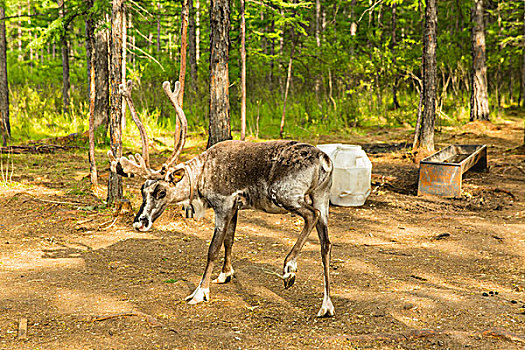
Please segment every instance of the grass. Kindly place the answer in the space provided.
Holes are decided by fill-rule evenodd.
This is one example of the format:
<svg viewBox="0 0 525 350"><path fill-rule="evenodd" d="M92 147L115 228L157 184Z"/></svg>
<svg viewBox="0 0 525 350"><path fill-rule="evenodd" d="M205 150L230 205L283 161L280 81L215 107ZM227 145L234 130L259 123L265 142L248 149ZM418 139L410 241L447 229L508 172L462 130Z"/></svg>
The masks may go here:
<svg viewBox="0 0 525 350"><path fill-rule="evenodd" d="M328 135L340 137L363 134L374 128L387 128L398 127L413 128L416 122L419 97L414 93L400 91L398 98L402 107L395 110L391 108L391 101L383 100L383 104L378 104L375 91L356 91L354 95L341 97L335 100L323 99L317 101L315 94L295 92L291 94L287 104L284 137L290 139L315 140ZM36 88L28 84L11 87L10 96L11 105L12 145L29 141L84 133L88 128L88 105L84 90L72 90L70 111L66 114L62 113L61 91L52 86ZM144 83L133 95L138 113L157 151L167 151L172 148L173 141L172 135L175 129L175 113L161 90ZM260 92L261 96L249 96L247 103L247 136L253 139L278 139L283 105L279 92ZM202 148L207 137L207 126L208 103L207 98L199 99L188 93L185 99L184 109L188 119L190 136L186 147ZM451 97L442 102L442 107L436 117L436 128L461 125L469 121L469 107L464 105L465 98L455 99ZM140 136L128 113L126 126L123 132L124 148L136 149L140 142ZM232 134L234 138L239 138L240 128L239 101L232 92L230 104ZM493 120L503 120L516 112L516 106L505 106L499 109L493 108L492 115ZM78 145L87 146L86 138L79 138ZM106 149L110 141L106 138L105 144L99 147Z"/></svg>
<svg viewBox="0 0 525 350"><path fill-rule="evenodd" d="M6 153L0 153L0 185L5 188L10 188L13 184L12 179L14 172L15 168L14 163L14 158L10 152Z"/></svg>

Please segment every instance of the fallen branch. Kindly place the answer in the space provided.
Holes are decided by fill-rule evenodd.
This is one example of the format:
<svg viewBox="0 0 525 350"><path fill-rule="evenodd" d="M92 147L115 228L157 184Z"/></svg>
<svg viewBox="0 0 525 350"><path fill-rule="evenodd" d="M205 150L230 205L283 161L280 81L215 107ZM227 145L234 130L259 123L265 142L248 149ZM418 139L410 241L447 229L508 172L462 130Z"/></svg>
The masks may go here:
<svg viewBox="0 0 525 350"><path fill-rule="evenodd" d="M413 255L401 252L394 251L378 250L378 253L385 254L393 255L404 256L411 256Z"/></svg>
<svg viewBox="0 0 525 350"><path fill-rule="evenodd" d="M151 326L156 327L161 327L164 325L163 324L159 322L156 318L152 316L139 311L133 311L131 312L126 312L107 315L94 317L92 321L94 322L123 317L129 317L134 316L143 317Z"/></svg>
<svg viewBox="0 0 525 350"><path fill-rule="evenodd" d="M283 277L282 275L278 273L265 268L253 265L252 265L248 267L250 267L255 268L260 270L264 273L271 275L274 275L282 279L283 279Z"/></svg>
<svg viewBox="0 0 525 350"><path fill-rule="evenodd" d="M0 153L23 154L45 154L54 153L59 150L81 149L85 149L85 147L68 145L61 146L63 145L45 144L30 144L28 145L13 145L4 147L0 147Z"/></svg>
<svg viewBox="0 0 525 350"><path fill-rule="evenodd" d="M99 225L99 230L107 230L115 224L118 219L118 217L114 218L111 222L111 220L103 223ZM104 228L101 227L110 222L112 223L108 226Z"/></svg>
<svg viewBox="0 0 525 350"><path fill-rule="evenodd" d="M398 244L402 244L401 242L393 241L389 242L385 242L371 243L364 243L363 246L380 246L387 245Z"/></svg>

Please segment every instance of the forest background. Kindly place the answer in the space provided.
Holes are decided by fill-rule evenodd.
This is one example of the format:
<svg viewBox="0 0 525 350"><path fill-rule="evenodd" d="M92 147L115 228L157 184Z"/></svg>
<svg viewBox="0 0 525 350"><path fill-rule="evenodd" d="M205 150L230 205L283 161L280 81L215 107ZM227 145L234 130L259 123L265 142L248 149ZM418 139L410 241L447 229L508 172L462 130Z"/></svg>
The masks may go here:
<svg viewBox="0 0 525 350"><path fill-rule="evenodd" d="M311 135L360 132L371 126L415 126L423 87L422 54L426 5L424 1L372 0L359 1L325 0L310 1L250 0L246 2L247 134L262 138L278 138L281 117L286 116L285 137L303 138ZM95 61L107 65L112 6L110 0L84 1L6 0L2 2L7 48L7 69L12 143L84 132L88 129L90 45L94 45ZM184 107L191 132L206 135L209 110L210 3L201 0L179 1L129 1L123 2L125 12L126 44L124 57L126 78L135 81L134 99L140 116L151 134L175 130L175 113L161 90L161 81L178 79L180 68L182 6L189 6L188 55ZM437 2L436 127L465 123L469 118L471 89L473 8L481 1L443 0ZM524 103L525 75L524 33L524 1L482 1L486 47L487 86L491 117L498 118L509 108L518 108ZM241 3L235 0L228 2L230 14L229 87L231 123L235 139L240 129ZM96 123L106 130L109 104L96 111ZM287 76L290 72L289 94L284 112ZM108 90L109 77L97 74L102 80ZM107 138L99 137L99 141L109 142Z"/></svg>

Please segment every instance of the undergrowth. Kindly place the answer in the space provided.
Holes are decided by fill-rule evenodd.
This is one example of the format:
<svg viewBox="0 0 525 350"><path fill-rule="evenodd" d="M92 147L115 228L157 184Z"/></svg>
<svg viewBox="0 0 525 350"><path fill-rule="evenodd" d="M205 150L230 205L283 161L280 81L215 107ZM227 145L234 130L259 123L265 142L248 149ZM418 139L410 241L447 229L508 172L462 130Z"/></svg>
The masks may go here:
<svg viewBox="0 0 525 350"><path fill-rule="evenodd" d="M285 138L314 139L322 135L336 135L340 137L351 134L361 134L372 128L404 127L410 129L415 127L419 97L416 93L400 92L398 97L402 108L392 109L392 101L383 100L378 105L376 94L372 91L361 90L350 93L339 99L317 99L314 93L294 92L287 101L284 134ZM21 84L15 86L10 90L12 139L13 144L46 138L57 137L85 133L88 129L88 116L89 108L86 91L79 89L72 89L70 110L65 115L62 111L61 91L54 86L38 87ZM159 149L172 147L172 134L175 129L175 112L159 86L139 82L133 96L138 113L145 126L150 138ZM257 139L278 139L283 105L280 91L257 91L258 96L249 96L247 103L247 136ZM208 106L208 98L197 98L188 85L183 108L187 116L190 134L206 137L208 126L207 122ZM445 99L438 110L436 117L436 127L457 126L468 122L469 109L465 98L459 100ZM128 110L124 131L124 147L133 147L141 142L137 128L133 123ZM240 126L240 103L237 94L232 93L230 104L232 133L234 138L239 138ZM506 117L505 108L492 111L493 120ZM87 138L83 137L80 142L85 144ZM105 147L110 143L106 136ZM188 147L192 146L190 137ZM205 87L199 87L202 92Z"/></svg>

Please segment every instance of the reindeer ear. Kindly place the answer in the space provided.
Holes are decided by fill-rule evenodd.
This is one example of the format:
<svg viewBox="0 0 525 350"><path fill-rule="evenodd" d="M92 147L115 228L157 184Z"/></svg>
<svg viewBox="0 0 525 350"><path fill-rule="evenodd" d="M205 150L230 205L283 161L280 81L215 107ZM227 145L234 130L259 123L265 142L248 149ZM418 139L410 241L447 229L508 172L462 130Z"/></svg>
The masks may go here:
<svg viewBox="0 0 525 350"><path fill-rule="evenodd" d="M182 168L170 169L167 173L165 179L167 181L175 184L182 180L185 174L185 170L186 169Z"/></svg>

